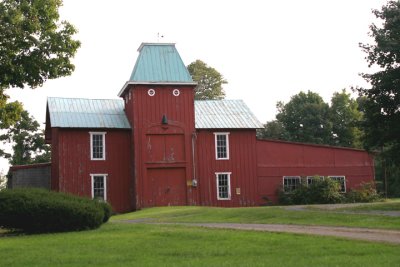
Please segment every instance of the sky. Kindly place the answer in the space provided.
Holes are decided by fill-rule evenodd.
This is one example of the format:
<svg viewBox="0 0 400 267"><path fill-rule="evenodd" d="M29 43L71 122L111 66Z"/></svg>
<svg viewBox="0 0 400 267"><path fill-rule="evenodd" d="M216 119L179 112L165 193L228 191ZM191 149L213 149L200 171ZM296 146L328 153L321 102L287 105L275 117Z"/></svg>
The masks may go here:
<svg viewBox="0 0 400 267"><path fill-rule="evenodd" d="M34 90L13 88L6 91L12 99L22 102L25 108L44 126L47 97L108 98L116 98L119 91L129 78L138 55L137 49L142 42L161 42L176 43L176 47L186 66L198 58L220 72L228 82L224 87L227 99L243 99L259 120L264 123L275 118L277 101L289 102L291 96L303 91L310 90L319 94L328 102L334 92L354 86L368 86L358 73L371 72L367 65L364 54L359 47L359 43L372 43L368 33L370 24L377 21L371 12L385 4L386 0L284 0L234 0L226 1L204 0L200 1L184 0L112 0L65 0L60 10L61 19L71 22L79 31L75 36L82 44L73 61L76 69L71 76L47 81L43 86ZM0 160L0 171L6 172L8 168L7 160Z"/></svg>

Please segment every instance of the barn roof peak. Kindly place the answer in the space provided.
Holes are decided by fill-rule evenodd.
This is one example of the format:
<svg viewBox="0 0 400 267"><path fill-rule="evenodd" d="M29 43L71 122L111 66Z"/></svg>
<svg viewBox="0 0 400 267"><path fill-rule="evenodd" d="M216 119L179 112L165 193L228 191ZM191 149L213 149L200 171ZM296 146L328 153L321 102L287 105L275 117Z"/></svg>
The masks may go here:
<svg viewBox="0 0 400 267"><path fill-rule="evenodd" d="M175 43L142 43L138 49L139 54L129 80L122 88L118 95L121 96L129 84L189 84L193 85L197 84L193 81L191 76L181 58L175 46Z"/></svg>

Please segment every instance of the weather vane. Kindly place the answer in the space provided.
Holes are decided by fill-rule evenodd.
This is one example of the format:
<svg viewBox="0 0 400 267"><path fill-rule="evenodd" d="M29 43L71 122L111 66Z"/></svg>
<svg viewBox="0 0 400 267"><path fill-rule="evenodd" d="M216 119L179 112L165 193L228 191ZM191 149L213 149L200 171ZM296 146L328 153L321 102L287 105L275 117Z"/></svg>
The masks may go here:
<svg viewBox="0 0 400 267"><path fill-rule="evenodd" d="M157 34L157 42L160 42L160 38L164 38L164 35L160 34L162 35L160 35L159 31Z"/></svg>

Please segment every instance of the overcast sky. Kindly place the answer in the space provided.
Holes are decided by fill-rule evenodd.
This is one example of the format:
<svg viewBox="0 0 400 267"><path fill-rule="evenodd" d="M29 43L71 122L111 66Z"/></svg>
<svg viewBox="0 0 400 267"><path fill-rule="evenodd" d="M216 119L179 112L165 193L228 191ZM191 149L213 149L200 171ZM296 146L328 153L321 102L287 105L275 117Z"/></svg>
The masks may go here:
<svg viewBox="0 0 400 267"><path fill-rule="evenodd" d="M363 53L358 46L358 42L371 42L368 37L369 25L376 20L370 11L380 7L387 2L383 0L287 0L283 1L271 0L224 1L156 0L141 1L131 0L88 0L82 1L64 0L64 5L60 10L61 18L74 24L79 31L76 37L81 41L82 45L73 61L76 67L75 72L71 76L49 81L43 87L33 90L9 89L7 92L13 100L21 101L26 109L41 123L45 122L46 99L50 96L89 98L117 98L117 94L124 84L129 78L138 54L137 49L142 42L174 42L186 66L198 58L216 69L230 82L224 86L228 99L243 99L262 123L275 118L277 101L289 102L291 96L301 91L310 90L319 93L328 103L333 92L359 85L366 85L358 74L369 71ZM6 161L0 159L0 171L7 168ZM158 34L165 36L158 39Z"/></svg>

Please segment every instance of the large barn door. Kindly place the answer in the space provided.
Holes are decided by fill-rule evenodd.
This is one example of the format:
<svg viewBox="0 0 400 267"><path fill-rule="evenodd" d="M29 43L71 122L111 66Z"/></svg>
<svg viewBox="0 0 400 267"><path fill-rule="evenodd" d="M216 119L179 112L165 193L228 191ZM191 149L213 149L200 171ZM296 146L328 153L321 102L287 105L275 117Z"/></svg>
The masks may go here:
<svg viewBox="0 0 400 267"><path fill-rule="evenodd" d="M148 169L148 177L151 182L151 189L150 189L153 193L153 204L156 206L171 206L186 205L186 193L185 172L185 168L164 168L160 169Z"/></svg>

